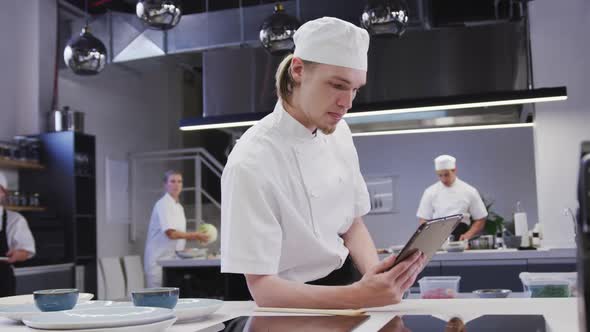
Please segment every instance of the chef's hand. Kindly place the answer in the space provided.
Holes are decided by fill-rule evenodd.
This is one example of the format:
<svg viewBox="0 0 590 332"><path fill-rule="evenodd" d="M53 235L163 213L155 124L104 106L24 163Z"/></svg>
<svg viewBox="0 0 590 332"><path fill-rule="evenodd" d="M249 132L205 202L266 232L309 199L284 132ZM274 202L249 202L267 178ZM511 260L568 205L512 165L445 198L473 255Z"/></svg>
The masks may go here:
<svg viewBox="0 0 590 332"><path fill-rule="evenodd" d="M9 258L8 259L7 263L12 264L16 262L19 262L27 260L29 256L29 254L26 250L22 250L16 249L18 250L9 250L5 255Z"/></svg>
<svg viewBox="0 0 590 332"><path fill-rule="evenodd" d="M402 261L392 268L395 260L396 256L392 255L385 259L365 273L362 279L353 285L359 288L359 293L364 307L374 307L395 304L401 302L404 292L414 284L416 278L426 264L426 258L420 251L416 253Z"/></svg>
<svg viewBox="0 0 590 332"><path fill-rule="evenodd" d="M469 240L473 237L472 235L468 233L465 233L460 236L459 241L462 241Z"/></svg>
<svg viewBox="0 0 590 332"><path fill-rule="evenodd" d="M192 240L197 240L203 243L207 242L209 239L209 235L206 234L201 232L192 232Z"/></svg>

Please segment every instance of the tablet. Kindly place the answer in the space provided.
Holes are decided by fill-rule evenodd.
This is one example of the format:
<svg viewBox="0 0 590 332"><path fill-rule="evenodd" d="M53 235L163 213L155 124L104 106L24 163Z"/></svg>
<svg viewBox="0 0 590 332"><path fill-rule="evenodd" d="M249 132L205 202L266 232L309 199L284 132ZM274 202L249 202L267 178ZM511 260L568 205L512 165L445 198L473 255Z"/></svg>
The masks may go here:
<svg viewBox="0 0 590 332"><path fill-rule="evenodd" d="M396 265L400 262L409 257L417 251L423 252L426 257L426 264L430 260L437 250L439 250L446 240L452 233L455 228L463 218L463 214L458 214L431 220L421 224L397 256L395 261L392 267Z"/></svg>

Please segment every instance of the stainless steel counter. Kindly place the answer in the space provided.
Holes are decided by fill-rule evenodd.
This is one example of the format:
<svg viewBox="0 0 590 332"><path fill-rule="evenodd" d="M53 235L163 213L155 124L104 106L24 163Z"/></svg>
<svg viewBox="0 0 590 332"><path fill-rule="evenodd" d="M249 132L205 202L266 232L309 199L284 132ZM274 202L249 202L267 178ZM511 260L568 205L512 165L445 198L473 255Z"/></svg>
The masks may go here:
<svg viewBox="0 0 590 332"><path fill-rule="evenodd" d="M576 248L555 248L553 249L525 250L508 249L500 250L469 250L457 253L439 252L432 258L432 262L465 261L478 260L540 260L544 261L557 259L562 262L570 262L575 263L576 253ZM220 259L186 259L174 258L176 259L161 260L157 262L164 267L188 267L211 266L220 266Z"/></svg>

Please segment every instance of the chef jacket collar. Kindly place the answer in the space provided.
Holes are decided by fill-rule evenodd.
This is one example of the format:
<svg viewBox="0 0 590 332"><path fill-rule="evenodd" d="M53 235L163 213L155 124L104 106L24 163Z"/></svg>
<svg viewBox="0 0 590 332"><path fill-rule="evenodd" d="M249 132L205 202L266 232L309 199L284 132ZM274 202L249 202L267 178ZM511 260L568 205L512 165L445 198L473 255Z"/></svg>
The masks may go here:
<svg viewBox="0 0 590 332"><path fill-rule="evenodd" d="M170 194L166 191L164 195L164 196L168 201L173 203L176 204L180 204L180 202L175 200Z"/></svg>
<svg viewBox="0 0 590 332"><path fill-rule="evenodd" d="M321 133L321 132L316 129L313 133L303 125L284 109L283 105L281 100L278 100L276 104L273 112L275 115L275 126L283 136L301 141L315 141Z"/></svg>

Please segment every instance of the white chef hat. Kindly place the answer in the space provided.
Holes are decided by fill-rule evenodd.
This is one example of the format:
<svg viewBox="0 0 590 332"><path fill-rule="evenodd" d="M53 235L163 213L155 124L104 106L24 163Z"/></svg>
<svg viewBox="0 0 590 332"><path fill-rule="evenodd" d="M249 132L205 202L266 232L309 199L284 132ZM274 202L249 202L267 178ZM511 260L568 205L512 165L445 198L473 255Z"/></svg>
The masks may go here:
<svg viewBox="0 0 590 332"><path fill-rule="evenodd" d="M7 179L3 172L0 171L0 187L4 188L6 191L7 187Z"/></svg>
<svg viewBox="0 0 590 332"><path fill-rule="evenodd" d="M294 56L309 61L363 70L367 71L367 53L369 45L369 35L366 30L358 27L351 23L332 17L323 17L305 23L298 28L293 37L295 47Z"/></svg>
<svg viewBox="0 0 590 332"><path fill-rule="evenodd" d="M434 161L435 165L435 169L436 171L443 170L451 170L456 168L456 158L453 157L449 155L442 155L437 157Z"/></svg>

